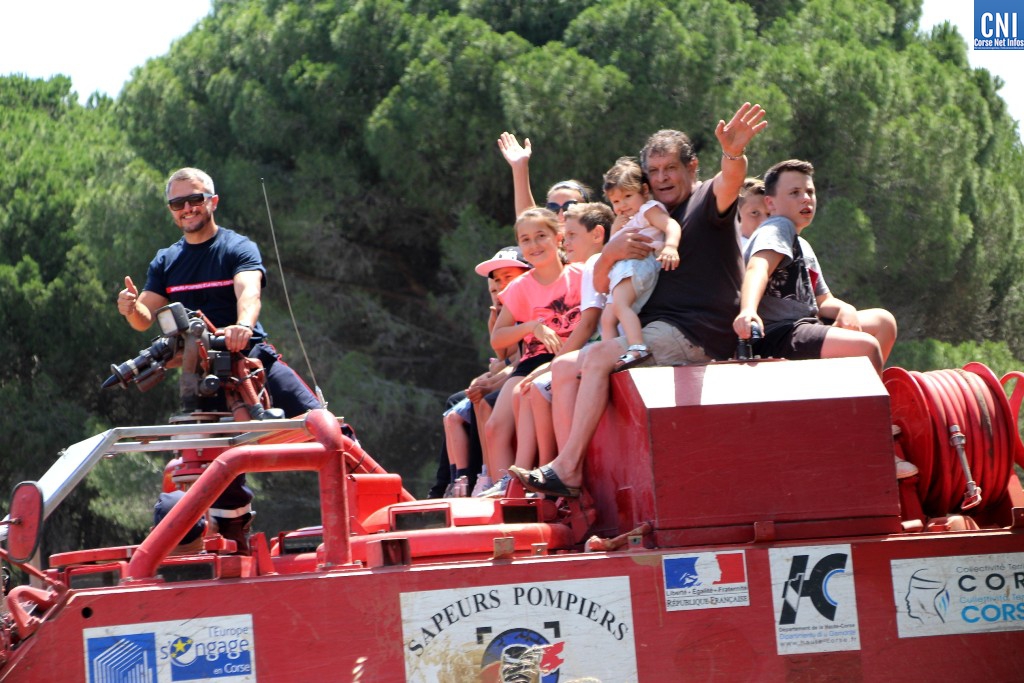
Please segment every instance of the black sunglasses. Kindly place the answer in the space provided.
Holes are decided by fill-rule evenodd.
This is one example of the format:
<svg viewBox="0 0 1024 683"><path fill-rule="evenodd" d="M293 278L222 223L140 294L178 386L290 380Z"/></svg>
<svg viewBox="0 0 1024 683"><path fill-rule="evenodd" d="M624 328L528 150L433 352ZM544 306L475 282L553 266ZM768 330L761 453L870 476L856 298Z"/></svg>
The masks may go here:
<svg viewBox="0 0 1024 683"><path fill-rule="evenodd" d="M548 202L545 207L552 212L557 214L561 211L565 211L574 204L578 204L580 202L577 200L569 200L562 204L559 204L555 202Z"/></svg>
<svg viewBox="0 0 1024 683"><path fill-rule="evenodd" d="M179 211L185 208L186 203L192 206L199 206L215 195L203 192L175 198L168 200L167 204L172 210Z"/></svg>

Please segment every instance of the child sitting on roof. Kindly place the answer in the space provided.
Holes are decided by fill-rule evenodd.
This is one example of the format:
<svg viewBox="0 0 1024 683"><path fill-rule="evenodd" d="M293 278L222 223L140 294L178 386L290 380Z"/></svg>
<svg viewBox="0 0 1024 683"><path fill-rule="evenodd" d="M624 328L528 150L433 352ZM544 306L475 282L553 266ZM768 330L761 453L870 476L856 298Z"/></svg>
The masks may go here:
<svg viewBox="0 0 1024 683"><path fill-rule="evenodd" d="M498 296L503 305L491 335L492 347L497 350L522 341L523 355L508 381L503 385L493 412L486 425L487 449L494 473L511 467L514 457L515 423L513 390L523 379L541 365L550 361L570 336L580 318L580 291L582 266L578 264L564 265L559 250L563 236L559 226L557 215L546 209L535 208L522 212L515 225L517 241L524 257L534 268L513 282ZM485 494L495 498L503 495L511 477L505 476Z"/></svg>
<svg viewBox="0 0 1024 683"><path fill-rule="evenodd" d="M519 388L525 404L520 408L517 426L517 438L516 465L522 467L532 468L537 460L541 466L551 461L557 453L557 442L551 402L552 374L565 355L582 348L596 338L601 315L605 305L605 295L596 291L593 282L594 265L610 234L615 215L606 204L598 202L573 205L565 214L564 233L564 253L569 263L584 263L581 287L581 314L580 321L551 364L529 382L523 382ZM575 374L575 356L569 362ZM535 439L524 438L530 433L534 433Z"/></svg>
<svg viewBox="0 0 1024 683"><path fill-rule="evenodd" d="M741 339L750 339L751 324L758 324L765 335L752 346L754 353L763 357L799 359L866 356L879 374L896 339L896 320L884 309L859 310L832 295L820 274L816 261L807 252L800 234L813 220L817 208L812 163L799 160L788 160L774 165L765 175L765 204L771 216L753 234L745 254L747 264L741 292L740 309L732 327ZM835 321L828 324L820 317Z"/></svg>
<svg viewBox="0 0 1024 683"><path fill-rule="evenodd" d="M654 239L651 253L645 259L627 259L616 262L609 274L610 281L608 298L601 319L602 339L615 339L618 335L617 325L621 326L628 345L626 352L620 357L617 368L622 369L644 362L652 356L644 342L638 313L651 295L660 269L673 270L679 265L678 247L682 232L679 223L669 215L664 204L652 199L646 177L638 162L633 157L622 157L604 174L604 192L618 218L613 228L613 233L623 228L641 228L640 233Z"/></svg>
<svg viewBox="0 0 1024 683"><path fill-rule="evenodd" d="M739 241L741 253L744 252L753 234L768 217L764 198L765 193L763 180L755 178L747 178L740 190L737 202L737 222L739 230Z"/></svg>
<svg viewBox="0 0 1024 683"><path fill-rule="evenodd" d="M451 472L450 483L443 497L466 497L474 490L476 477L481 471L479 462L470 454L479 452L478 446L471 441L476 438L479 444L478 425L473 407L473 398L480 400L500 389L511 373L511 366L518 358L518 346L512 345L497 352L487 371L473 380L465 392L465 397L444 413L445 442ZM500 250L491 258L477 265L474 271L479 275L486 277L492 302L488 324L488 333L492 331L501 306L498 296L508 284L530 269L530 265L523 259L519 247L511 246Z"/></svg>

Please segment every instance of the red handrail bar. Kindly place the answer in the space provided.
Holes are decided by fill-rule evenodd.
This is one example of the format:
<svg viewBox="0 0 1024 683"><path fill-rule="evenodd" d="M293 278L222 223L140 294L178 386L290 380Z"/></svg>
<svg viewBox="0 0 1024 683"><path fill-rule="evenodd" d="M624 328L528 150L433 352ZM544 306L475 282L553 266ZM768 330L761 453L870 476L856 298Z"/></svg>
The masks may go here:
<svg viewBox="0 0 1024 683"><path fill-rule="evenodd" d="M243 473L255 472L311 470L318 471L325 556L323 567L327 569L351 563L349 500L346 491L343 462L351 466L356 458L360 463L359 469L380 467L350 439L342 434L338 421L329 411L321 409L308 412L304 420L305 429L318 441L313 443L238 446L222 453L192 485L181 500L154 529L132 555L123 583L143 581L153 578L159 565L234 478Z"/></svg>

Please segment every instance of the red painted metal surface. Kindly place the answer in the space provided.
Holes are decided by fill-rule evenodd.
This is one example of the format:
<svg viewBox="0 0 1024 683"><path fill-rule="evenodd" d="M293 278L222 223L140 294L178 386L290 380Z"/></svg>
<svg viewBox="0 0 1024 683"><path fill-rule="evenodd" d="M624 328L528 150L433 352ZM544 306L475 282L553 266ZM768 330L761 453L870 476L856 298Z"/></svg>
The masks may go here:
<svg viewBox="0 0 1024 683"><path fill-rule="evenodd" d="M941 391L930 399L900 370L881 384L868 363L848 360L639 369L613 377L613 397L587 457L587 495L582 502L527 499L515 485L506 499L416 501L343 435L331 415L319 410L305 419L315 443L272 443L237 447L224 452L141 546L65 553L53 558L52 582L92 581L96 587L37 593L21 591L18 631L3 631L0 682L132 680L208 680L223 683L317 681L605 681L820 681L1021 680L1024 660L1024 493L1014 475L992 488L986 528L964 531L933 531L971 527L956 515L930 520L922 508L945 459L930 442L934 413L962 411L968 444L980 441L993 452L980 471L1000 472L1019 444L1015 432L987 430L982 415L1020 406L981 392L989 380L928 379ZM319 471L324 526L282 535L271 543L253 538L254 557L214 554L167 558L168 552L226 484L242 471L276 471L293 468ZM612 552L581 552L588 525L623 548ZM919 464L920 474L897 485L893 464L897 452ZM894 421L903 429L895 450L891 428ZM525 678L530 667L547 675Z"/></svg>
<svg viewBox="0 0 1024 683"><path fill-rule="evenodd" d="M847 533L889 533L899 530L899 504L894 472L888 396L876 376L852 358L809 363L755 363L636 370L631 377L615 376L617 392L591 448L587 464L593 492L602 513L597 525L602 531L619 533L645 520L654 520L659 533L684 529L704 543L753 541L753 523L769 521L791 538L821 535L820 521L849 519ZM613 515L622 490L628 490L632 509Z"/></svg>
<svg viewBox="0 0 1024 683"><path fill-rule="evenodd" d="M884 681L951 680L952 672L970 671L977 681L1017 681L1024 663L1021 631L928 638L898 638L896 619L897 606L890 576L890 560L945 555L998 554L1021 548L1019 535L992 534L889 539L884 545L876 540L852 540L861 643L857 651L781 656L777 655L768 544L757 544L744 548L750 591L750 606L696 611L666 612L661 560L669 551L637 551L612 555L564 556L329 573L305 580L282 576L215 584L149 586L103 592L80 591L26 643L22 665L0 674L0 681L87 681L83 656L68 656L81 644L83 629L122 624L188 620L201 608L203 614L253 614L257 681L350 681L362 657L362 681L386 683L406 680L400 599L402 594L458 588L469 595L481 588L606 577L627 577L631 598L631 635L637 654L636 680L657 682L678 680L731 681L801 680ZM478 644L468 644L464 655L480 655ZM559 616L557 608L543 611L549 621ZM542 629L541 623L526 621L523 626ZM595 662L593 671L605 670L605 662Z"/></svg>

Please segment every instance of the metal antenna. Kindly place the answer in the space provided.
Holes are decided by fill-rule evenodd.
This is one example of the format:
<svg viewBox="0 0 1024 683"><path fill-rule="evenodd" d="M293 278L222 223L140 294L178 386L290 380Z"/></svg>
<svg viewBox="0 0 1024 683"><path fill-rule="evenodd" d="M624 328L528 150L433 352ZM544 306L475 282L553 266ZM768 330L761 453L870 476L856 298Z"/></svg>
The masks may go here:
<svg viewBox="0 0 1024 683"><path fill-rule="evenodd" d="M275 256L280 274L282 286L286 303L297 338L310 375L313 381L315 394L324 409L328 405L318 384L302 339L292 307L276 238L268 197L263 178L260 178L265 203Z"/></svg>

